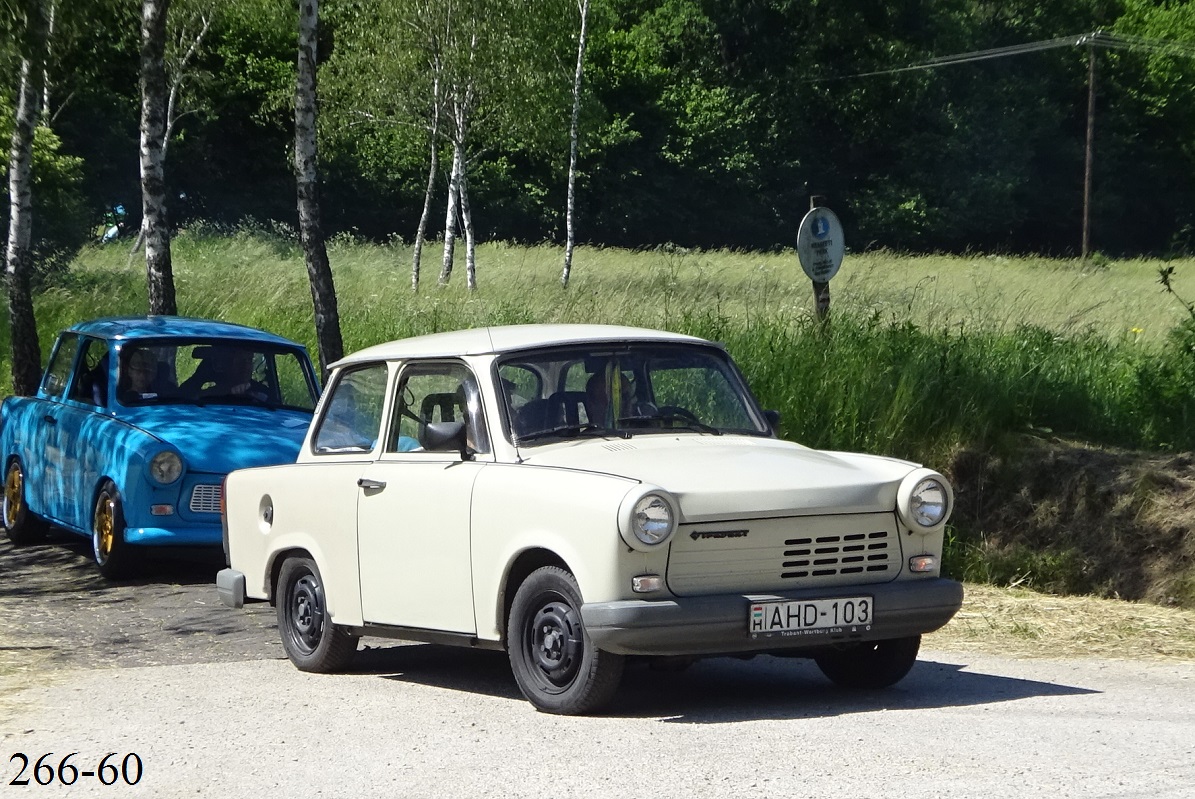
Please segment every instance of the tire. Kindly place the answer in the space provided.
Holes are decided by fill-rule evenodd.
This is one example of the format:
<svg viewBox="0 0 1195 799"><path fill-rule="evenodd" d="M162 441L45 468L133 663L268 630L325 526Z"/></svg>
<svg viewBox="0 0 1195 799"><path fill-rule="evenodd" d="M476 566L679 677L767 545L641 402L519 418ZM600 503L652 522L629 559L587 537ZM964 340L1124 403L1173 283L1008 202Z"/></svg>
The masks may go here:
<svg viewBox="0 0 1195 799"><path fill-rule="evenodd" d="M350 662L357 648L358 637L351 634L343 627L333 624L328 614L322 579L313 560L305 557L293 557L286 560L280 570L276 593L277 622L284 650L293 664L304 672L328 673L341 670Z"/></svg>
<svg viewBox="0 0 1195 799"><path fill-rule="evenodd" d="M93 513L92 532L93 558L101 575L110 580L121 580L134 574L137 559L134 550L124 539L125 522L120 494L111 480L105 480L97 495Z"/></svg>
<svg viewBox="0 0 1195 799"><path fill-rule="evenodd" d="M823 674L838 686L850 689L880 689L890 687L905 677L916 662L921 638L917 636L856 644L829 650L814 657L815 661Z"/></svg>
<svg viewBox="0 0 1195 799"><path fill-rule="evenodd" d="M578 715L595 711L611 700L619 685L625 661L623 656L599 650L592 643L580 616L581 596L575 579L569 572L557 567L543 567L534 572L519 586L513 601L507 627L507 647L514 677L523 695L539 710L555 714Z"/></svg>
<svg viewBox="0 0 1195 799"><path fill-rule="evenodd" d="M8 539L15 545L22 545L32 543L42 538L48 528L48 524L29 509L25 495L25 476L19 460L13 459L6 472L3 501L3 521Z"/></svg>

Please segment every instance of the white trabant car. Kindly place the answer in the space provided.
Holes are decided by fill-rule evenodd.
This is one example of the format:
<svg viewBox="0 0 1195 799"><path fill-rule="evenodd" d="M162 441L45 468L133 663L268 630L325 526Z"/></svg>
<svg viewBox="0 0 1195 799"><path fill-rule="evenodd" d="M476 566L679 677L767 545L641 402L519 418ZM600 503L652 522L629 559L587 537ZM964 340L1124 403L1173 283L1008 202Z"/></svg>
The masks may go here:
<svg viewBox="0 0 1195 799"><path fill-rule="evenodd" d="M828 678L841 686L879 688L899 681L916 661L921 635L944 625L962 605L961 584L940 576L943 529L953 505L952 488L940 474L904 461L870 455L822 452L775 438L778 416L759 407L730 357L719 345L694 337L642 329L596 325L527 325L459 331L413 338L367 348L336 363L296 464L234 471L225 482L225 543L229 566L217 575L218 594L232 608L254 599L274 601L284 650L300 670L333 671L346 665L364 635L507 650L521 692L540 710L566 714L594 711L613 697L628 656L667 658L671 666L700 656L770 654L813 658Z"/></svg>

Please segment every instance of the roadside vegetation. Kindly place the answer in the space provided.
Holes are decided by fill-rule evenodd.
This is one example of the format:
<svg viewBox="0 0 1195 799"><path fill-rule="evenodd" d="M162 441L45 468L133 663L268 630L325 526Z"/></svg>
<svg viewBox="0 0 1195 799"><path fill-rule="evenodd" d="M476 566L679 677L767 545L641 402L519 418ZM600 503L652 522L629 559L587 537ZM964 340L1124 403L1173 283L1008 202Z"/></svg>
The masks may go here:
<svg viewBox="0 0 1195 799"><path fill-rule="evenodd" d="M782 412L781 435L813 447L889 454L941 467L958 485L959 507L950 533L947 568L961 579L1064 593L1093 594L1195 608L1195 544L1188 530L1189 509L1195 502L1195 470L1185 453L1195 449L1195 337L1187 310L1158 285L1158 269L1170 266L1176 290L1195 281L1195 262L1138 260L1090 263L1036 258L905 256L885 252L851 255L832 285L831 326L823 331L813 319L811 289L791 252L764 254L729 251L578 249L573 284L563 291L558 281L559 246L481 245L484 278L474 292L459 285L410 291L408 245L376 245L342 237L330 242L346 353L385 340L465 327L540 322L606 322L656 327L725 341L764 406ZM310 298L301 253L289 231L246 226L235 229L196 229L179 234L174 246L180 312L263 327L315 347ZM85 248L68 271L36 297L39 335L47 348L58 330L80 319L145 312L144 269L117 246ZM0 352L8 353L7 329L0 330Z"/></svg>

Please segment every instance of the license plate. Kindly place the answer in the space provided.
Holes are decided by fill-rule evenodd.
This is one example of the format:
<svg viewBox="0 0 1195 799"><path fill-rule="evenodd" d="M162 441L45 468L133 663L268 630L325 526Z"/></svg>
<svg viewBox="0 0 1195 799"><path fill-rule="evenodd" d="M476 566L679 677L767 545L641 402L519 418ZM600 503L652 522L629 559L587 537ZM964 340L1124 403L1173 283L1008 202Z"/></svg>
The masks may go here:
<svg viewBox="0 0 1195 799"><path fill-rule="evenodd" d="M873 622L874 606L872 597L848 597L831 599L766 602L754 603L749 607L748 630L751 637L766 636L788 636L821 635L839 632L869 631Z"/></svg>

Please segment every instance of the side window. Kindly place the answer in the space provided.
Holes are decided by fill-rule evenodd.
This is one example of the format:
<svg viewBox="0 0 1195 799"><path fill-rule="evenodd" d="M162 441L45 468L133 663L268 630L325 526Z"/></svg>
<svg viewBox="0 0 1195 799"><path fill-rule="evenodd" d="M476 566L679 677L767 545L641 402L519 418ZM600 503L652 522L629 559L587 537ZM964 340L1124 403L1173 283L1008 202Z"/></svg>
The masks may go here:
<svg viewBox="0 0 1195 799"><path fill-rule="evenodd" d="M41 389L44 393L50 396L61 396L69 379L79 344L78 338L73 334L66 334L61 337L43 378Z"/></svg>
<svg viewBox="0 0 1195 799"><path fill-rule="evenodd" d="M380 428L386 385L387 369L385 364L376 364L342 374L332 389L314 443L315 453L322 454L357 452L370 452L374 449Z"/></svg>
<svg viewBox="0 0 1195 799"><path fill-rule="evenodd" d="M107 342L97 339L85 338L83 342L83 351L77 365L74 379L71 384L69 399L101 407L107 404L109 376L109 358Z"/></svg>
<svg viewBox="0 0 1195 799"><path fill-rule="evenodd" d="M465 422L468 446L476 453L489 453L490 447L481 407L480 395L475 377L463 364L453 363L415 364L406 369L399 379L395 410L385 451L392 452L416 451L422 448L421 437L426 424L444 422Z"/></svg>

